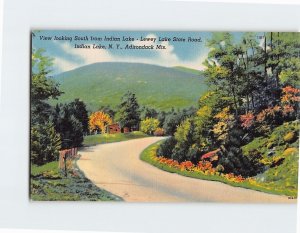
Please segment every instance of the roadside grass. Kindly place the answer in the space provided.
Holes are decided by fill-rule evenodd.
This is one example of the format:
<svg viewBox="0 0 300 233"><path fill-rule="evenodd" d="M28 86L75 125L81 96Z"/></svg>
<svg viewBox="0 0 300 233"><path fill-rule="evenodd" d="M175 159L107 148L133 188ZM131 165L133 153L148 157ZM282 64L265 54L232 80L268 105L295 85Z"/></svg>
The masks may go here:
<svg viewBox="0 0 300 233"><path fill-rule="evenodd" d="M114 195L94 185L90 180L86 178L83 172L76 166L76 160L68 162L68 173L66 178L65 175L58 167L58 162L56 161L39 166L31 164L31 171L30 196L31 200L36 201L123 201L120 197ZM118 142L133 139L148 137L148 135L138 131L134 131L136 132L113 134L107 134L91 135L84 137L84 146L91 146L104 143Z"/></svg>
<svg viewBox="0 0 300 233"><path fill-rule="evenodd" d="M31 165L31 175L30 192L30 196L31 200L36 201L121 201L122 199L106 191L99 188L86 178L82 172L77 168L75 161L70 161L69 167L69 171L66 178L63 174L58 167L58 162L54 161L46 164L42 166Z"/></svg>
<svg viewBox="0 0 300 233"><path fill-rule="evenodd" d="M89 135L84 137L83 145L86 146L93 146L99 144L107 143L124 141L134 139L149 137L149 135L139 131L133 131L135 132L125 133L109 134L105 134Z"/></svg>
<svg viewBox="0 0 300 233"><path fill-rule="evenodd" d="M144 161L158 168L171 173L177 173L177 174L193 178L212 181L216 181L231 185L231 186L245 188L272 194L280 195L284 195L295 198L297 197L297 190L291 189L286 189L282 187L274 185L274 183L267 183L259 182L254 178L246 179L245 181L239 182L231 181L224 177L219 175L205 174L201 172L182 170L172 167L166 164L160 162L156 160L156 152L159 146L162 141L160 141L151 145L144 150L139 158Z"/></svg>

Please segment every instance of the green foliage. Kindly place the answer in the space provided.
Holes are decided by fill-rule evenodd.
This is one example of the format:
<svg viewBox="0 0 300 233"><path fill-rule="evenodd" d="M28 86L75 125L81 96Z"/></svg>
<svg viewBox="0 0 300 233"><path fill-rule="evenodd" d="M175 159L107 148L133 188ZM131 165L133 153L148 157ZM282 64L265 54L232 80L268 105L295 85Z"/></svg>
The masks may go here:
<svg viewBox="0 0 300 233"><path fill-rule="evenodd" d="M176 112L173 108L172 110L166 113L165 112L163 116L161 113L158 117L161 122L163 122L163 128L166 134L169 135L174 135L175 131L182 121L191 116L195 113L195 109L192 107L188 109L177 110Z"/></svg>
<svg viewBox="0 0 300 233"><path fill-rule="evenodd" d="M106 191L95 186L91 181L84 177L84 174L76 167L74 167L70 170L67 178L62 174L58 168L58 162L51 162L45 164L41 166L37 166L32 163L31 170L30 196L32 200L37 201L113 201L119 201L123 199L114 195Z"/></svg>
<svg viewBox="0 0 300 233"><path fill-rule="evenodd" d="M245 177L253 176L262 171L262 166L258 161L257 157L252 157L251 159L248 157L243 155L241 147L243 144L242 138L244 134L242 130L238 127L234 127L229 133L228 138L224 146L225 149L223 150L219 160L218 164L223 166L225 173L232 173L236 175L241 175Z"/></svg>
<svg viewBox="0 0 300 233"><path fill-rule="evenodd" d="M242 82L239 76L242 76L241 69L242 62L238 59L243 53L242 49L237 45L235 45L231 33L214 33L211 39L206 43L211 49L208 55L208 57L204 64L208 67L207 68L204 73L204 74L208 81L211 85L213 84L217 91L229 95L229 97L232 97L236 114L237 114L239 105L239 95L242 86Z"/></svg>
<svg viewBox="0 0 300 233"><path fill-rule="evenodd" d="M295 86L295 87L299 86L300 78L300 58L293 58L292 56L292 58L285 61L285 69L282 70L279 75L279 79L284 86L288 85Z"/></svg>
<svg viewBox="0 0 300 233"><path fill-rule="evenodd" d="M157 119L153 118L146 118L145 120L141 121L141 125L140 127L141 131L147 134L152 135L156 129L157 129L159 125L159 121Z"/></svg>
<svg viewBox="0 0 300 233"><path fill-rule="evenodd" d="M195 130L194 139L199 145L202 152L203 153L207 152L211 150L215 149L217 142L213 134L213 126L216 121L214 116L223 110L226 105L227 107L230 103L226 97L224 97L219 93L211 91L207 91L204 95L200 97L198 102L199 104L199 108L195 115L193 119L195 126Z"/></svg>
<svg viewBox="0 0 300 233"><path fill-rule="evenodd" d="M47 101L51 98L57 98L61 94L58 89L58 85L47 77L51 69L52 60L50 58L43 55L44 51L40 49L32 52L31 86L31 93L30 97L31 103L31 125L30 131L31 133L30 142L31 162L40 165L50 161L56 160L58 155L58 150L60 149L61 141L61 137L55 130L52 123L49 120L49 116L51 112L51 108Z"/></svg>
<svg viewBox="0 0 300 233"><path fill-rule="evenodd" d="M208 68L203 72L209 85L209 91L199 98L198 110L189 115L179 114L173 110L168 114L158 114L162 118L163 126L167 134L175 136L168 141L161 143L157 151L158 156L163 156L181 162L187 160L197 164L203 154L207 154L217 149L218 153L212 164L218 172L248 177L263 176L262 180L254 178L248 179L250 187L259 187L265 190L280 190L279 193L295 194L296 190L295 180L297 173L298 166L295 159L290 159L297 154L299 126L297 120L297 115L300 89L295 88L299 81L299 52L300 45L299 34L289 33L264 33L263 41L259 41L255 33L244 33L239 39L235 38L229 33L213 33L212 38L206 42L210 50L208 56L204 64ZM293 177L285 176L283 171L289 171L287 166L291 166L293 170ZM272 174L277 167L276 176L280 177L280 181L276 181ZM268 182L264 182L268 176Z"/></svg>
<svg viewBox="0 0 300 233"><path fill-rule="evenodd" d="M58 84L49 78L47 77L51 71L52 59L48 57L43 55L45 50L40 49L38 50L33 50L32 55L31 83L30 95L31 103L31 123L33 124L42 123L47 120L50 112L51 111L50 106L47 102L50 98L54 99L58 97L61 93L58 88Z"/></svg>
<svg viewBox="0 0 300 233"><path fill-rule="evenodd" d="M291 196L295 197L297 196L298 184L298 171L299 157L299 153L298 148L293 148L294 153L289 153L285 155L284 154L285 158L284 160L280 165L271 167L263 173L258 176L257 177L258 183L268 187L272 189L275 189L282 192L289 192Z"/></svg>
<svg viewBox="0 0 300 233"><path fill-rule="evenodd" d="M198 155L199 155L197 145L196 147L195 142L193 136L195 132L194 122L190 119L186 119L178 126L176 131L174 135L174 137L177 142L172 152L172 159L176 160L180 162L187 160L194 162L196 162Z"/></svg>
<svg viewBox="0 0 300 233"><path fill-rule="evenodd" d="M107 114L111 117L110 118L114 119L116 112L115 110L110 107L111 106L105 105L107 106L101 106L99 109L99 111Z"/></svg>
<svg viewBox="0 0 300 233"><path fill-rule="evenodd" d="M54 105L58 102L68 103L78 97L87 104L87 108L92 112L99 110L99 106L108 105L114 110L118 110L118 106L122 95L128 91L135 93L140 105L155 109L168 111L174 106L181 109L194 105L199 97L207 88L202 75L192 73L180 70L176 68L170 68L146 64L132 63L106 62L89 65L70 71L62 73L53 78L60 83L60 89L65 93L59 97L58 101L53 101Z"/></svg>
<svg viewBox="0 0 300 233"><path fill-rule="evenodd" d="M88 113L86 108L86 104L82 101L78 99L75 99L75 100L69 103L68 105L70 112L70 114L74 116L81 124L83 133L86 134L89 132L89 124L88 126L89 120Z"/></svg>
<svg viewBox="0 0 300 233"><path fill-rule="evenodd" d="M78 113L75 113L77 109L76 110L76 106L73 101L72 103L63 105L64 104L57 105L53 114L53 120L55 127L56 131L61 135L62 143L62 148L64 149L76 147L80 147L82 145L83 139L83 123L79 121L80 120L76 118L76 114L78 117ZM83 115L79 115L80 119L82 119Z"/></svg>
<svg viewBox="0 0 300 233"><path fill-rule="evenodd" d="M135 94L128 91L126 94L124 94L122 98L120 103L116 121L118 121L121 127L122 128L127 127L131 130L135 130L138 129L139 125L140 117L140 111L138 102L136 97Z"/></svg>
<svg viewBox="0 0 300 233"><path fill-rule="evenodd" d="M297 137L300 128L299 125L299 121L295 121L291 122L287 122L273 129L273 131L268 135L267 135L253 139L252 141L242 147L243 154L251 159L256 157L259 161L259 162L266 166L275 166L279 160L285 159L284 151L288 148L297 148L299 143ZM293 134L294 136L293 140L287 141L283 138L289 134Z"/></svg>
<svg viewBox="0 0 300 233"><path fill-rule="evenodd" d="M257 157L261 163L265 166L265 171L257 176L257 181L260 185L264 185L270 189L275 189L282 192L289 192L291 196L297 196L298 172L299 153L298 149L299 145L299 141L297 137L299 130L299 121L295 121L291 122L287 122L273 129L273 131L268 135L256 138L246 145L242 147L243 153L250 158Z"/></svg>
<svg viewBox="0 0 300 233"><path fill-rule="evenodd" d="M184 120L179 126L178 126L176 131L174 135L175 139L179 142L181 142L183 143L187 141L190 135L191 127L191 120L189 119Z"/></svg>
<svg viewBox="0 0 300 233"><path fill-rule="evenodd" d="M43 125L37 124L39 125L33 125L31 128L31 136L30 141L31 145L30 150L31 157L31 162L34 164L41 165L51 161L54 161L58 159L58 150L60 149L61 143L61 138L59 134L57 134L54 128L53 124L48 122L49 123L47 123Z"/></svg>
<svg viewBox="0 0 300 233"><path fill-rule="evenodd" d="M149 146L143 151L140 157L142 160L158 168L171 173L176 173L181 175L198 179L216 181L231 185L235 187L239 187L256 190L268 193L282 195L286 195L296 197L297 195L297 188L295 189L290 186L282 186L282 182L284 182L285 178L282 179L281 182L264 182L263 180L260 182L255 179L249 180L242 182L233 182L227 179L222 176L216 175L211 175L199 173L183 170L177 169L161 163L155 159L157 155L157 151L159 150L160 146L163 142L159 142ZM286 172L291 164L293 164L294 168L290 176L292 180L294 178L293 185L298 183L294 181L298 179L295 171L297 171L297 167L294 165L298 166L295 159L282 170ZM221 166L219 166L220 171L223 170ZM285 174L288 176L290 174Z"/></svg>
<svg viewBox="0 0 300 233"><path fill-rule="evenodd" d="M159 113L155 109L143 106L141 110L141 119L143 120L147 118L157 118L157 117Z"/></svg>
<svg viewBox="0 0 300 233"><path fill-rule="evenodd" d="M157 156L161 156L163 157L170 158L172 157L172 153L173 149L175 146L177 142L174 137L169 137L160 144L157 150Z"/></svg>

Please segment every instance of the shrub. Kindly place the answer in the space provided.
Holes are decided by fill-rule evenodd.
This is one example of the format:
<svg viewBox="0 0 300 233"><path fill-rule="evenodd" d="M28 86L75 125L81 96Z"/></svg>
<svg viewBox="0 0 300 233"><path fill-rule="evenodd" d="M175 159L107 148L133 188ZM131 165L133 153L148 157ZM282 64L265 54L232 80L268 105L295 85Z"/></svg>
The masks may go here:
<svg viewBox="0 0 300 233"><path fill-rule="evenodd" d="M189 148L186 155L186 159L190 161L191 161L196 164L199 159L200 155L199 148L195 145L197 144L194 144L190 147Z"/></svg>
<svg viewBox="0 0 300 233"><path fill-rule="evenodd" d="M31 161L33 164L42 165L48 162L54 161L58 159L59 154L59 150L61 147L61 138L59 134L55 131L53 124L48 122L43 125L36 125L31 127L31 145L30 149L31 155Z"/></svg>
<svg viewBox="0 0 300 233"><path fill-rule="evenodd" d="M288 132L283 138L285 142L291 143L292 142L295 140L296 136L294 132Z"/></svg>
<svg viewBox="0 0 300 233"><path fill-rule="evenodd" d="M186 156L189 148L188 145L183 145L179 146L178 143L177 143L172 152L172 159L178 161L180 163L186 160L187 160L187 157Z"/></svg>
<svg viewBox="0 0 300 233"><path fill-rule="evenodd" d="M235 175L241 175L246 177L255 175L260 172L262 168L261 164L257 160L255 154L257 154L256 148L248 148L248 150L252 156L247 156L243 155L243 151L241 150L242 142L243 131L238 128L233 128L229 133L228 140L225 145L225 150L220 157L219 164L223 166L225 173L232 173Z"/></svg>
<svg viewBox="0 0 300 233"><path fill-rule="evenodd" d="M177 142L177 143L172 152L172 159L179 161L177 162L182 162L186 160L195 160L197 155L197 149L194 144L195 144L195 140L193 139L194 131L194 124L192 120L188 118L188 119L185 120L178 126L174 136ZM194 147L196 148L191 148Z"/></svg>
<svg viewBox="0 0 300 233"><path fill-rule="evenodd" d="M242 127L247 129L251 127L253 125L255 117L253 113L251 112L248 113L240 116L241 125Z"/></svg>
<svg viewBox="0 0 300 233"><path fill-rule="evenodd" d="M174 137L171 137L167 139L163 142L162 142L157 151L157 156L163 156L161 157L171 158L172 154L172 151L175 146L177 142Z"/></svg>
<svg viewBox="0 0 300 233"><path fill-rule="evenodd" d="M290 155L297 154L298 151L297 148L288 148L283 152L283 156L285 156L285 157Z"/></svg>
<svg viewBox="0 0 300 233"><path fill-rule="evenodd" d="M153 118L147 118L141 122L141 131L147 134L153 134L156 129L157 129L159 125L159 121L157 119Z"/></svg>

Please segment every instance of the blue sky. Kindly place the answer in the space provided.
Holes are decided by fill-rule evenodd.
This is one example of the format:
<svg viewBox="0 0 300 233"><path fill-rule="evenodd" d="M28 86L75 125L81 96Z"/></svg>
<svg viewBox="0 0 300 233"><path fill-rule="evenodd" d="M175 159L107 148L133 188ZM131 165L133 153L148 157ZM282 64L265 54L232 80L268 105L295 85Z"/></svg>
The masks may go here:
<svg viewBox="0 0 300 233"><path fill-rule="evenodd" d="M205 45L207 40L212 34L208 32L186 32L146 31L80 31L76 30L72 31L62 30L44 30L36 32L32 40L32 45L33 49L37 49L42 48L46 50L45 54L50 57L54 58L53 65L53 70L55 74L77 68L86 65L98 62L135 62L153 64L170 67L175 66L183 66L200 70L204 68L202 64L206 57L209 50ZM126 44L141 45L145 44L149 45L153 44L155 46L159 44L165 45L167 49L163 50L155 50L151 51L147 50L103 49L88 49L74 48L75 44L81 45L82 43L91 45L95 43L108 46L108 44L120 44L121 47L125 47ZM99 42L90 40L90 36L99 37L109 36L118 37L128 36L140 40L131 42L111 42L103 41ZM202 42L172 42L158 41L158 37L169 37L172 39L175 37L189 38L187 37L197 38L201 37ZM138 38L143 37L151 37L156 38L156 42L143 42ZM72 37L72 41L64 40L53 40L54 36L63 36ZM88 35L89 41L74 41L75 36L83 37ZM42 40L40 36L52 37L52 40Z"/></svg>

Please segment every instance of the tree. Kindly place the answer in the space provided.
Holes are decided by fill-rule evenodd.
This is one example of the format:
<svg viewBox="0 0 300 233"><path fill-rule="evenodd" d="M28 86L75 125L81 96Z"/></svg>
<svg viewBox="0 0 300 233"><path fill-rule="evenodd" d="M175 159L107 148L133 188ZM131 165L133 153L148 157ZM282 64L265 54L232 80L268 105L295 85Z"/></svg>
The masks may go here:
<svg viewBox="0 0 300 233"><path fill-rule="evenodd" d="M121 128L127 127L131 130L135 130L139 128L140 117L140 113L139 106L137 99L134 93L128 91L122 98L121 100L121 104L119 106L119 110L117 114L116 118L119 122Z"/></svg>
<svg viewBox="0 0 300 233"><path fill-rule="evenodd" d="M241 175L245 177L252 176L257 174L262 171L263 167L257 160L257 158L253 158L251 159L243 155L241 147L243 144L242 138L244 137L244 133L242 129L237 125L228 133L229 135L227 140L223 148L224 148L219 159L218 164L224 166L224 173L232 173L236 175Z"/></svg>
<svg viewBox="0 0 300 233"><path fill-rule="evenodd" d="M89 118L89 127L91 131L99 131L99 130L103 133L105 133L105 127L110 124L112 124L112 120L110 116L103 112L99 111L91 114Z"/></svg>
<svg viewBox="0 0 300 233"><path fill-rule="evenodd" d="M52 117L53 117L53 121L55 126L55 130L60 134L62 142L62 149L72 148L75 147L79 147L82 145L83 139L83 128L82 124L76 117L73 113L74 113L73 105L65 104L59 104L61 105L56 105L55 110Z"/></svg>
<svg viewBox="0 0 300 233"><path fill-rule="evenodd" d="M89 120L88 113L86 108L86 104L82 101L78 99L75 99L75 100L68 104L70 112L82 125L82 130L84 134L87 134L89 131Z"/></svg>
<svg viewBox="0 0 300 233"><path fill-rule="evenodd" d="M212 130L216 137L216 139L222 143L223 142L228 138L228 132L233 128L234 122L234 117L230 112L230 111L229 107L227 107L213 117L216 119L217 119L217 124L214 125L213 130Z"/></svg>
<svg viewBox="0 0 300 233"><path fill-rule="evenodd" d="M164 122L163 127L164 130L167 135L174 135L175 131L176 133L176 128L179 126L180 122L184 119L183 115L177 112L171 112L171 113L166 114Z"/></svg>
<svg viewBox="0 0 300 233"><path fill-rule="evenodd" d="M168 138L161 143L157 151L157 155L163 157L167 158L171 158L172 156L173 149L175 146L177 142L174 137L170 137Z"/></svg>
<svg viewBox="0 0 300 233"><path fill-rule="evenodd" d="M144 133L152 135L154 131L158 128L159 124L159 123L158 119L152 118L146 118L145 120L141 121L141 127L140 127L142 132L144 132Z"/></svg>
<svg viewBox="0 0 300 233"><path fill-rule="evenodd" d="M152 118L156 118L158 117L158 113L155 109L143 106L141 110L141 119Z"/></svg>
<svg viewBox="0 0 300 233"><path fill-rule="evenodd" d="M43 55L45 51L42 49L37 50L33 50L32 55L31 83L31 97L30 95L31 103L31 123L35 124L39 123L43 124L44 122L48 121L49 114L51 111L51 107L48 102L49 99L56 99L61 93L58 88L58 84L56 83L48 77L51 70L52 63L52 59L48 57Z"/></svg>
<svg viewBox="0 0 300 233"><path fill-rule="evenodd" d="M205 78L206 76L210 84L213 84L217 92L221 92L232 98L236 117L238 114L239 107L241 103L241 99L239 98L240 88L242 84L242 64L239 60L242 53L240 46L234 46L233 38L230 33L214 33L211 39L206 43L211 49L208 55L208 59L203 63L208 67L204 72Z"/></svg>
<svg viewBox="0 0 300 233"><path fill-rule="evenodd" d="M51 107L48 103L48 100L57 98L61 93L58 88L58 84L50 79L49 74L51 71L52 59L42 54L46 51L41 49L37 50L33 50L32 53L31 84L31 94L30 92L31 108L30 142L31 162L40 165L57 159L61 143L61 138L54 128L54 127L49 118L52 111Z"/></svg>
<svg viewBox="0 0 300 233"><path fill-rule="evenodd" d="M170 111L166 112L163 111L159 112L157 117L160 123L159 127L163 127L165 134L170 135L174 135L175 132L177 127L178 127L183 120L192 116L196 113L197 109L193 106L186 109L181 109L175 110L173 107Z"/></svg>
<svg viewBox="0 0 300 233"><path fill-rule="evenodd" d="M107 114L113 119L114 119L116 112L116 111L109 106L108 105L106 106L101 106L99 109L100 112L103 112Z"/></svg>
<svg viewBox="0 0 300 233"><path fill-rule="evenodd" d="M172 159L179 161L177 162L182 162L186 160L196 163L199 153L198 147L195 141L193 136L195 132L195 128L192 119L187 118L178 127L174 135L174 137L177 142L173 150L172 151Z"/></svg>
<svg viewBox="0 0 300 233"><path fill-rule="evenodd" d="M52 123L48 122L46 124L40 125L35 125L31 127L31 136L30 141L31 145L30 149L31 155L31 162L38 165L42 165L48 162L54 161L58 159L59 152L58 152L61 147L61 138L59 134L57 134Z"/></svg>

